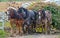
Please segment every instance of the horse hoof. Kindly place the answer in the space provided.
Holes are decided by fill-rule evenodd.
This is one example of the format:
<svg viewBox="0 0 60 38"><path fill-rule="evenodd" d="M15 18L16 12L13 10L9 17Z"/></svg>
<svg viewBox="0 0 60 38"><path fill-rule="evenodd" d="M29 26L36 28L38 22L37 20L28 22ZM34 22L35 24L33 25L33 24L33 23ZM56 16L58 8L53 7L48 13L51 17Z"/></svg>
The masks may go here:
<svg viewBox="0 0 60 38"><path fill-rule="evenodd" d="M13 35L13 34L9 36L11 37L15 37L16 35L15 34Z"/></svg>
<svg viewBox="0 0 60 38"><path fill-rule="evenodd" d="M14 37L16 36L10 35L10 37Z"/></svg>
<svg viewBox="0 0 60 38"><path fill-rule="evenodd" d="M19 34L19 36L22 36L22 34Z"/></svg>

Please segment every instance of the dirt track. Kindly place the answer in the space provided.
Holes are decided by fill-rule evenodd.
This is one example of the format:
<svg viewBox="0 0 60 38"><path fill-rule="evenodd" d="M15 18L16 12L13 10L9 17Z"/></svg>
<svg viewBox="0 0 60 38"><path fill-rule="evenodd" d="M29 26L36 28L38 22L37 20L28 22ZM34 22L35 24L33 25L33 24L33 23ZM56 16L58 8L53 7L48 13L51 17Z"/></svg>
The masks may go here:
<svg viewBox="0 0 60 38"><path fill-rule="evenodd" d="M42 35L38 34L40 35L33 35L21 36L11 37L7 37L10 38L60 38L60 35Z"/></svg>

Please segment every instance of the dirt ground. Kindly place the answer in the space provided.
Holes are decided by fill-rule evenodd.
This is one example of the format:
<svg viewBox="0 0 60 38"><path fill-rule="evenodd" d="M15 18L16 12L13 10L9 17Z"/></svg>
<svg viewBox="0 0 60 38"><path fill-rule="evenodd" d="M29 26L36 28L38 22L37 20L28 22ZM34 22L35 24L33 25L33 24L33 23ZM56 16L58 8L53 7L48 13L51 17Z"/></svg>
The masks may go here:
<svg viewBox="0 0 60 38"><path fill-rule="evenodd" d="M21 36L11 37L7 37L10 38L60 38L60 35L43 35L39 34L37 35L27 35Z"/></svg>

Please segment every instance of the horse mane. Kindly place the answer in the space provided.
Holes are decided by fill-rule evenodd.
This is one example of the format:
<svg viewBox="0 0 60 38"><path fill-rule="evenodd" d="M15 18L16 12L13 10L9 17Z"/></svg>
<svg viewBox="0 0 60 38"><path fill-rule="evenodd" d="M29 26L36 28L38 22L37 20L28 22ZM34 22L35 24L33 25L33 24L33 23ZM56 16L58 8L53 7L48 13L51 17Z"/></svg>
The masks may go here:
<svg viewBox="0 0 60 38"><path fill-rule="evenodd" d="M22 8L24 11L27 11L27 9L23 7L19 7L21 8L17 9L21 11Z"/></svg>
<svg viewBox="0 0 60 38"><path fill-rule="evenodd" d="M7 10L12 9L15 14L17 11L17 9L13 7L8 7Z"/></svg>
<svg viewBox="0 0 60 38"><path fill-rule="evenodd" d="M18 10L16 8L12 7L8 7L7 10L9 9Z"/></svg>
<svg viewBox="0 0 60 38"><path fill-rule="evenodd" d="M26 8L20 7L18 10L19 13L23 13L22 10L27 13L28 11Z"/></svg>
<svg viewBox="0 0 60 38"><path fill-rule="evenodd" d="M12 16L9 14L10 17L15 18L17 15L17 9L13 7L8 7L7 10L11 9L12 10L14 11L10 13L13 13L13 16Z"/></svg>

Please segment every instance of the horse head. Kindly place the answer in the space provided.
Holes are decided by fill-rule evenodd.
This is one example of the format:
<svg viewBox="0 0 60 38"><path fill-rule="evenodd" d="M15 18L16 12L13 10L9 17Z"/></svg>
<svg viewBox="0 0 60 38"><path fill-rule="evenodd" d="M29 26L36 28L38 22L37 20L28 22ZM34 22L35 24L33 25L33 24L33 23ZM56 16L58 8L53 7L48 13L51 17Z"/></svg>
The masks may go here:
<svg viewBox="0 0 60 38"><path fill-rule="evenodd" d="M39 19L40 18L46 19L44 18L46 17L45 10L44 9L40 9L38 12Z"/></svg>
<svg viewBox="0 0 60 38"><path fill-rule="evenodd" d="M42 12L41 8L39 11L38 9L37 15L38 13L38 17L36 18L41 19Z"/></svg>
<svg viewBox="0 0 60 38"><path fill-rule="evenodd" d="M14 12L15 10L16 12L16 8L12 7L8 7L7 10L7 14L13 14Z"/></svg>
<svg viewBox="0 0 60 38"><path fill-rule="evenodd" d="M46 18L45 17L45 13L44 9L39 9L37 12L37 22L36 20L37 24L41 24L42 19Z"/></svg>
<svg viewBox="0 0 60 38"><path fill-rule="evenodd" d="M27 9L22 7L21 6L18 10L19 15L20 13L25 19L27 14Z"/></svg>
<svg viewBox="0 0 60 38"><path fill-rule="evenodd" d="M6 15L7 13L8 17L14 17L14 14L15 16L17 11L16 8L12 7L8 7L7 10Z"/></svg>

